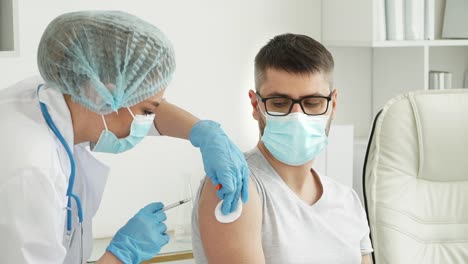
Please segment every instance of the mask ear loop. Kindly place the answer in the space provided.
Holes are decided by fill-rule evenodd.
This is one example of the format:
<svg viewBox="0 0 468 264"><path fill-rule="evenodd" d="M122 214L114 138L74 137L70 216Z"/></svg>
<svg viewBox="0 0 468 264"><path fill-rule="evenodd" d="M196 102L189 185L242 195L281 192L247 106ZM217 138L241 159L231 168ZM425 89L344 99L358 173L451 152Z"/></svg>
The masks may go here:
<svg viewBox="0 0 468 264"><path fill-rule="evenodd" d="M108 131L108 129L105 119L103 115L101 115L101 117L103 121L105 128L106 131Z"/></svg>
<svg viewBox="0 0 468 264"><path fill-rule="evenodd" d="M134 120L135 118L135 116L129 107L127 107L128 110L133 118Z"/></svg>
<svg viewBox="0 0 468 264"><path fill-rule="evenodd" d="M261 105L258 105L258 109L261 114L262 114L264 118L267 118L267 113L263 112L260 106Z"/></svg>
<svg viewBox="0 0 468 264"><path fill-rule="evenodd" d="M256 95L257 99L257 107L260 113L266 118L267 113L263 112L260 105L262 104L260 103L263 103L259 97L260 96Z"/></svg>

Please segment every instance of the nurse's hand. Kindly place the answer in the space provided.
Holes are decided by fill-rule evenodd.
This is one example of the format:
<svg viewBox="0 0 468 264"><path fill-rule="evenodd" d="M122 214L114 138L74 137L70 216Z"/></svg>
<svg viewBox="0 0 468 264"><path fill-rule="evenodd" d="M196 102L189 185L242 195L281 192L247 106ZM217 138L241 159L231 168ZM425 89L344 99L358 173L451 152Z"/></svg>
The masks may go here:
<svg viewBox="0 0 468 264"><path fill-rule="evenodd" d="M167 226L163 223L166 219L166 214L161 209L163 208L163 204L159 202L148 205L142 209L119 230L113 238L106 250L110 252L124 263L138 263L152 258L157 255L162 247L168 243L169 237L166 233Z"/></svg>
<svg viewBox="0 0 468 264"><path fill-rule="evenodd" d="M247 202L248 198L249 169L243 154L239 149L227 136L219 124L213 121L203 120L195 124L191 130L190 135L190 141L195 147L199 147L202 155L205 171L207 175L212 181L215 186L221 183L222 187L217 192L217 196L223 200L222 210L223 214L228 214L233 211L236 210L239 198L242 197L243 203Z"/></svg>

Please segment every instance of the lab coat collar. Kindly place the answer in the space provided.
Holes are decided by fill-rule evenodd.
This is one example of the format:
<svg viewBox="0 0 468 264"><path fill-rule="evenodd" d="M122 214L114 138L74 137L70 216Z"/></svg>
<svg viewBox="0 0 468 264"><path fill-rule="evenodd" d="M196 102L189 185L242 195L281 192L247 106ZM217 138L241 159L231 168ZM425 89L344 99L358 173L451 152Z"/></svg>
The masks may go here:
<svg viewBox="0 0 468 264"><path fill-rule="evenodd" d="M90 164L93 166L85 166L88 168L80 170L87 175L85 176L91 176L90 180L98 182L99 187L96 187L97 192L103 190L109 172L109 168L104 164L98 160L90 153L88 148L85 146L90 144L88 143L84 143L74 146L74 140L73 127L71 114L62 93L56 89L44 84L40 89L38 93L39 100L45 104L54 123L70 147L71 150L74 154L75 162L82 159L86 160L85 164ZM65 159L62 164L67 172L70 168L68 159ZM64 148L62 155L66 155ZM78 147L81 151L77 152ZM95 180L91 178L95 176ZM101 180L97 178L101 176Z"/></svg>

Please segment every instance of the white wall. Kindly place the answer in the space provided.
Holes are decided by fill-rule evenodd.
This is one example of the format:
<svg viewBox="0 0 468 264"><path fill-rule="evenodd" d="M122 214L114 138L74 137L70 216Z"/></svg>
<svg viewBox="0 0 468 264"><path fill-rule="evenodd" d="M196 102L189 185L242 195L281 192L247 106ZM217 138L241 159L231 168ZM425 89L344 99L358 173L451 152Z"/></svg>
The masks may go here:
<svg viewBox="0 0 468 264"><path fill-rule="evenodd" d="M0 88L10 85L27 76L37 74L36 59L36 49L43 30L53 18L65 12L87 9L115 9L127 11L153 23L162 29L174 43L177 59L176 76L166 95L167 99L203 118L207 118L219 121L230 136L244 150L251 148L257 141L257 125L251 118L247 90L253 87L253 58L260 47L276 34L290 32L307 34L319 40L321 33L320 0L228 0L224 1L210 0L172 0L168 1L156 0L112 0L86 0L74 1L52 0L18 0L19 55L15 57L0 58ZM109 236L141 207L153 201L175 202L181 195L178 186L182 181L183 175L191 175L193 183L197 185L203 173L202 163L197 149L191 147L190 143L180 140L165 138L150 138L134 150L118 156L99 156L112 167L101 207L95 220L95 235L100 236ZM183 209L179 208L168 212L168 224L171 229L177 221L178 216Z"/></svg>
<svg viewBox="0 0 468 264"><path fill-rule="evenodd" d="M337 103L337 109L335 121L336 124L353 124L355 137L362 139L367 138L372 120L372 107L371 103L372 97L372 50L369 48L353 48L333 47L328 49L330 50L335 60L335 86L338 92Z"/></svg>

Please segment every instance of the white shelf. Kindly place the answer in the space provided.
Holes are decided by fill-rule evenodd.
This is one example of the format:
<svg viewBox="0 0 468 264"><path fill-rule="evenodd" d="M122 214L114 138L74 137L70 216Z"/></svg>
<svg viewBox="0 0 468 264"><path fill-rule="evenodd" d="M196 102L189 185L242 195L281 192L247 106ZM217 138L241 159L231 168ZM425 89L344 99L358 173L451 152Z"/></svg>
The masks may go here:
<svg viewBox="0 0 468 264"><path fill-rule="evenodd" d="M18 51L0 51L0 58L4 58L15 57L18 55Z"/></svg>
<svg viewBox="0 0 468 264"><path fill-rule="evenodd" d="M446 0L435 0L434 29L435 40L425 40L411 41L413 40L393 41L385 40L385 34L380 33L381 29L380 25L381 15L379 3L384 0L359 0L353 1L331 0L322 0L322 41L326 46L337 47L366 47L370 48L385 47L423 47L446 46L468 46L468 39L442 39L442 28L445 5Z"/></svg>
<svg viewBox="0 0 468 264"><path fill-rule="evenodd" d="M442 47L444 46L449 47L464 46L468 46L468 39L441 39L439 40L430 40L392 41L378 41L374 42L362 41L331 41L325 42L326 45L332 47L362 47L375 48L384 47L382 48L391 47Z"/></svg>
<svg viewBox="0 0 468 264"><path fill-rule="evenodd" d="M445 39L441 40L437 40L403 41L381 41L373 43L372 47L425 47L448 46L468 46L468 39L452 40L454 39Z"/></svg>
<svg viewBox="0 0 468 264"><path fill-rule="evenodd" d="M442 39L442 29L445 4L445 0L434 0L434 34L435 40L408 40L396 41L386 40L381 26L382 14L380 4L385 0L359 0L353 1L331 0L322 0L322 41L325 46L332 47L337 59L337 72L340 72L340 78L344 79L343 84L351 90L370 92L370 116L374 117L387 101L396 95L415 90L428 89L429 71L434 70L440 70L452 72L452 81L453 87L460 87L464 85L465 72L468 72L468 39Z"/></svg>

